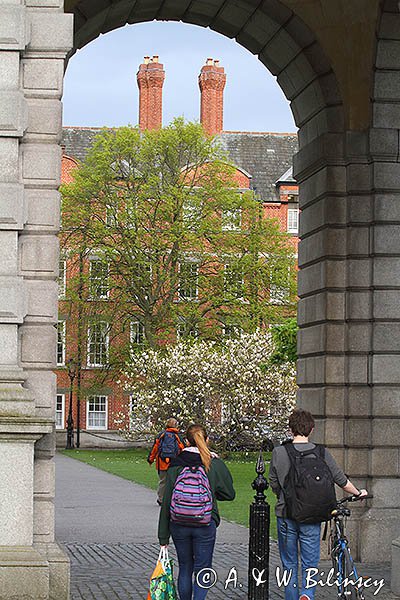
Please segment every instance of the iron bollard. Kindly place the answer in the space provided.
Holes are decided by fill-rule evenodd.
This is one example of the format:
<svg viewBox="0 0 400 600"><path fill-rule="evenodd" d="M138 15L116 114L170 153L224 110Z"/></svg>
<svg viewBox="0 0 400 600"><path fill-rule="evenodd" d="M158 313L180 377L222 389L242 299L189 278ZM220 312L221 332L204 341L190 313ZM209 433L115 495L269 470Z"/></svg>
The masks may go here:
<svg viewBox="0 0 400 600"><path fill-rule="evenodd" d="M265 471L265 465L261 449L260 451L256 466L257 478L252 482L252 487L256 492L255 499L250 506L249 556L248 581L248 600L267 600L269 597L269 543L270 521L270 507L266 500L264 493L269 485L264 475Z"/></svg>

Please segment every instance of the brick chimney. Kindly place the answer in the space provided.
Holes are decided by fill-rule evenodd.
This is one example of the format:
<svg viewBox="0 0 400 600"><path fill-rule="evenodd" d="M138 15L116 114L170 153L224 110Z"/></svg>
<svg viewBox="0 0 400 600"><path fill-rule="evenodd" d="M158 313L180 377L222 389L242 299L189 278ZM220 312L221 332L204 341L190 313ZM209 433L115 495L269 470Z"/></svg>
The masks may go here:
<svg viewBox="0 0 400 600"><path fill-rule="evenodd" d="M223 129L223 94L226 82L226 75L223 67L219 66L219 60L215 60L208 58L205 65L202 68L199 77L199 85L201 92L201 108L200 119L204 129L208 134L213 135L220 133Z"/></svg>
<svg viewBox="0 0 400 600"><path fill-rule="evenodd" d="M162 127L162 90L165 78L165 72L163 66L159 61L159 56L153 56L152 58L148 57L144 57L144 62L139 67L137 75L137 81L139 89L139 126L142 131L147 130L157 129Z"/></svg>

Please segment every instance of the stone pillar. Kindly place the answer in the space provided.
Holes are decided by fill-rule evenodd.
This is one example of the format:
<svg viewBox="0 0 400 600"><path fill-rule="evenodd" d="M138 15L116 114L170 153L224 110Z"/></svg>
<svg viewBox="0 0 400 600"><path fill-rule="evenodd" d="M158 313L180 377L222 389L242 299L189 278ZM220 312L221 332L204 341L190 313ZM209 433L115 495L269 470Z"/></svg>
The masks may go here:
<svg viewBox="0 0 400 600"><path fill-rule="evenodd" d="M361 560L371 562L388 560L392 540L400 534L399 507L400 481L398 439L400 428L400 364L399 349L400 287L400 204L393 193L400 180L400 165L394 163L398 155L398 133L374 129L366 133L325 134L304 147L296 158L296 170L300 181L301 233L302 238L299 248L299 325L299 404L307 408L317 416L317 440L326 444L356 486L368 488L374 496L367 509L354 505L351 529L352 548Z"/></svg>
<svg viewBox="0 0 400 600"><path fill-rule="evenodd" d="M59 200L57 189L60 179L61 94L65 58L72 45L72 16L63 14L63 0L0 0L0 245L2 249L0 273L0 475L2 483L0 491L0 598L23 598L27 600L65 600L69 597L68 578L68 560L54 542L54 406L55 396L54 377L51 370L54 366L57 312L57 291Z"/></svg>
<svg viewBox="0 0 400 600"><path fill-rule="evenodd" d="M372 464L375 485L374 490L376 500L364 523L364 532L374 537L387 535L392 542L392 591L400 596L400 525L398 515L400 504L400 468L399 463L400 407L400 234L400 87L399 83L400 67L400 13L398 3L385 1L378 32L373 111L373 122L374 128L371 132L371 150L374 160L373 184L376 191L373 210L374 232L373 248L375 256L373 279L374 283L373 304L374 327L372 339L374 354L372 367L374 419L372 425L373 442L376 448Z"/></svg>

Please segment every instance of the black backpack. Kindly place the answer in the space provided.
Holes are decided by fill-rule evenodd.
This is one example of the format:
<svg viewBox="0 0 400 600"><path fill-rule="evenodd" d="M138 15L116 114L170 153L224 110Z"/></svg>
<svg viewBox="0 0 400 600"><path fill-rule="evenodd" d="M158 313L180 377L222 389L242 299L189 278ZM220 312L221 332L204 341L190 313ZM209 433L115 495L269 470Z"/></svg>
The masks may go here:
<svg viewBox="0 0 400 600"><path fill-rule="evenodd" d="M165 431L160 438L159 449L159 453L160 457L164 460L168 458L170 459L176 457L179 453L179 448L177 438L177 434L171 431Z"/></svg>
<svg viewBox="0 0 400 600"><path fill-rule="evenodd" d="M329 520L331 516L331 512L336 505L336 497L333 476L325 460L325 447L317 443L313 449L304 451L298 451L291 442L285 445L290 461L290 468L283 487L285 502L285 517L301 523L317 523Z"/></svg>

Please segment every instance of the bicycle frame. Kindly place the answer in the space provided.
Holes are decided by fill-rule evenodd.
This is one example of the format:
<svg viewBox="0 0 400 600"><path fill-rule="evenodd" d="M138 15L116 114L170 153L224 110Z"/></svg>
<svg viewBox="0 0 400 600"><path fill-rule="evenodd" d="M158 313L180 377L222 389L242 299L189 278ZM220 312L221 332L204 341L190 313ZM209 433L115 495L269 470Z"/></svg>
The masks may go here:
<svg viewBox="0 0 400 600"><path fill-rule="evenodd" d="M363 588L362 581L359 577L357 570L352 560L348 543L346 539L340 539L336 548L332 552L332 557L338 568L336 575L337 579L337 589L339 598L356 597L360 600L364 600ZM346 573L345 563L346 557L346 549L351 561L351 572ZM356 584L350 583L349 585L349 576ZM351 587L349 591L349 586Z"/></svg>
<svg viewBox="0 0 400 600"><path fill-rule="evenodd" d="M357 496L350 496L339 501L336 508L332 512L332 516L330 538L330 551L334 567L337 569L336 576L336 581L338 597L343 600L347 599L354 600L365 600L363 592L363 585L362 578L359 576L351 554L348 541L345 535L345 527L347 519L351 514L349 509L343 506L348 502L353 502L361 499ZM371 498L372 496L368 495L363 498Z"/></svg>

